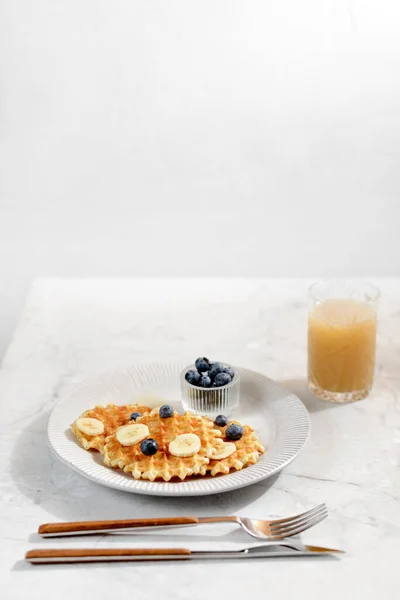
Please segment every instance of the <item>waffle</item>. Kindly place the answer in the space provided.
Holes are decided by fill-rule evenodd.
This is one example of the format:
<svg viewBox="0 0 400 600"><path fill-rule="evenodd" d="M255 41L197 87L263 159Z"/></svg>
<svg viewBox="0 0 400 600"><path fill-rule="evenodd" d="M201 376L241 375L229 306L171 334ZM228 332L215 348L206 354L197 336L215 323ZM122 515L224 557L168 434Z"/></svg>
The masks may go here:
<svg viewBox="0 0 400 600"><path fill-rule="evenodd" d="M147 413L151 410L145 406L136 404L132 405L120 405L109 404L106 406L97 406L84 412L80 417L88 417L100 420L104 425L104 433L94 436L90 436L80 431L77 427L75 421L72 426L73 433L79 442L85 450L96 449L102 454L106 437L111 435L121 426L129 422L130 415L134 412L139 412L143 414Z"/></svg>
<svg viewBox="0 0 400 600"><path fill-rule="evenodd" d="M118 441L115 434L106 438L106 443L104 447L104 462L107 466L118 467L131 474L136 479L143 479L153 481L157 479L169 481L173 478L178 478L182 480L192 475L205 475L211 454L221 436L221 432L214 428L214 424L210 419L187 412L182 416L175 412L171 418L159 418L158 409L155 409L139 418L137 422L147 425L151 437L158 442L158 452L151 456L146 456L141 452L140 444L128 447L122 446ZM200 438L201 447L198 453L193 456L183 458L171 455L168 450L169 443L178 435L185 433L194 433Z"/></svg>
<svg viewBox="0 0 400 600"><path fill-rule="evenodd" d="M243 425L244 433L241 439L234 442L236 446L237 450L225 459L215 460L211 460L205 469L213 476L220 474L227 474L232 470L240 470L249 465L254 464L258 461L259 456L265 452L264 448L254 432L254 429L248 425ZM214 425L216 429L220 431L222 436L222 441L233 441L225 439L225 431L228 426L233 423L240 423L237 421L231 421L224 427L220 427Z"/></svg>

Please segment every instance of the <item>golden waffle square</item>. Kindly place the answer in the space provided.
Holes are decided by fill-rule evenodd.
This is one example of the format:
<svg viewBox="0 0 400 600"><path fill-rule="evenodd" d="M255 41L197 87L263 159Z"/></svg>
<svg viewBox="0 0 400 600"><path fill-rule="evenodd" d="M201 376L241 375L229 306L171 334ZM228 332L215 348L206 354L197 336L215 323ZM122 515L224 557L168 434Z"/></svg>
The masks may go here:
<svg viewBox="0 0 400 600"><path fill-rule="evenodd" d="M109 404L106 406L96 406L92 409L87 410L78 418L83 418L87 417L96 419L102 422L104 426L104 433L94 436L90 436L78 429L75 421L72 426L72 431L79 442L85 450L95 449L102 453L104 448L105 438L113 434L121 426L129 423L130 415L134 412L139 412L143 414L148 413L151 409L145 406L137 404L131 405L119 405Z"/></svg>
<svg viewBox="0 0 400 600"><path fill-rule="evenodd" d="M157 479L169 481L173 478L178 478L182 480L192 475L205 475L211 454L221 436L221 432L214 428L214 424L210 419L187 412L183 415L175 413L170 418L161 418L158 413L158 408L140 418L136 421L147 426L150 432L149 436L158 442L158 451L153 456L146 456L141 452L140 443L129 447L123 446L119 443L114 434L106 438L106 443L104 447L104 463L109 466L118 467L131 474L136 479L143 479L153 481ZM197 435L200 439L201 445L198 453L188 457L178 457L169 453L169 443L179 435L185 433L191 433Z"/></svg>
<svg viewBox="0 0 400 600"><path fill-rule="evenodd" d="M259 456L265 452L265 449L256 435L253 428L248 425L242 425L244 432L242 438L236 441L225 439L225 433L226 429L230 424L235 423L240 424L239 421L229 421L225 427L220 427L213 425L222 433L222 440L228 442L233 442L236 446L236 451L232 454L224 459L216 460L211 460L205 469L213 476L220 474L227 474L232 470L240 470L249 465L254 464L258 461Z"/></svg>

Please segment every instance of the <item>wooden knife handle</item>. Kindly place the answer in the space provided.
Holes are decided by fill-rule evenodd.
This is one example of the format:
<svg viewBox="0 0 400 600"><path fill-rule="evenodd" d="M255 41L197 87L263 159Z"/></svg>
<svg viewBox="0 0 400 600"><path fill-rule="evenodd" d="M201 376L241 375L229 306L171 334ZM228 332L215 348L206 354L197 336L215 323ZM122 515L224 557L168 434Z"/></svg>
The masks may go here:
<svg viewBox="0 0 400 600"><path fill-rule="evenodd" d="M195 525L199 522L197 517L178 517L176 518L135 519L121 520L93 521L71 522L49 523L40 525L38 529L38 533L44 536L48 535L55 536L66 536L70 534L86 534L109 531L117 531L123 529L132 529L148 527L156 527L186 525Z"/></svg>
<svg viewBox="0 0 400 600"><path fill-rule="evenodd" d="M34 564L65 563L94 562L127 561L154 560L172 560L185 559L189 558L191 554L190 550L181 548L168 548L164 549L154 548L139 549L119 548L115 549L35 549L27 552L24 559Z"/></svg>

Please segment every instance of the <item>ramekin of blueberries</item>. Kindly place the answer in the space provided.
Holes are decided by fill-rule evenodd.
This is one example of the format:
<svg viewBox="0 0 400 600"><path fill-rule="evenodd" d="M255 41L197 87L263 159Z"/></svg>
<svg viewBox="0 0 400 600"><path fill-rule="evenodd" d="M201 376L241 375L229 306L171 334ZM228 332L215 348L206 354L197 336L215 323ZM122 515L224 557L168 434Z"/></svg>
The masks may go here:
<svg viewBox="0 0 400 600"><path fill-rule="evenodd" d="M200 357L195 362L195 369L189 369L185 374L185 378L187 382L198 387L208 388L213 387L222 387L230 383L236 374L233 368L220 362L211 362L205 357Z"/></svg>
<svg viewBox="0 0 400 600"><path fill-rule="evenodd" d="M194 364L184 369L181 375L181 385L184 409L200 414L205 414L209 416L215 416L223 412L230 415L239 403L240 376L235 368L225 363L216 361L212 361L205 357L198 357Z"/></svg>

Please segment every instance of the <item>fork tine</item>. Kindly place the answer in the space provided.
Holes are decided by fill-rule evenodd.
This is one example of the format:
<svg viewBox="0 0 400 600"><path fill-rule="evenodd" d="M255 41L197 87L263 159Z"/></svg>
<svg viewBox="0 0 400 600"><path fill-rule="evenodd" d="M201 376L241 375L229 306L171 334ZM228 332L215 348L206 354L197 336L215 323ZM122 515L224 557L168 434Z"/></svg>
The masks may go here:
<svg viewBox="0 0 400 600"><path fill-rule="evenodd" d="M275 536L285 536L291 533L292 530L296 530L302 527L307 527L307 524L310 522L320 518L322 520L328 516L328 512L325 510L320 510L312 515L312 516L305 519L301 519L297 521L281 527L275 528L270 529L270 535Z"/></svg>
<svg viewBox="0 0 400 600"><path fill-rule="evenodd" d="M281 519L274 520L270 523L270 527L275 528L273 527L284 526L291 523L296 522L301 519L312 517L316 513L322 510L322 509L327 510L326 504L323 503L303 513L294 516Z"/></svg>
<svg viewBox="0 0 400 600"><path fill-rule="evenodd" d="M322 511L314 515L311 519L307 519L299 521L289 526L284 528L271 530L270 533L271 536L284 536L293 535L291 531L296 531L303 528L307 528L310 526L307 524L312 523L316 520L322 520L328 517L328 512Z"/></svg>
<svg viewBox="0 0 400 600"><path fill-rule="evenodd" d="M292 530L291 529L290 536L292 536L297 535L310 528L316 525L325 519L328 515L328 513L321 513L320 515L315 517L307 522L305 522L301 524L296 528ZM287 537L287 534L285 534L285 537Z"/></svg>
<svg viewBox="0 0 400 600"><path fill-rule="evenodd" d="M271 539L281 539L299 534L308 529L316 525L326 518L328 513L322 512L317 516L311 519L304 521L299 525L292 528L271 535Z"/></svg>
<svg viewBox="0 0 400 600"><path fill-rule="evenodd" d="M304 516L300 516L295 518L292 518L287 521L280 521L279 523L273 522L270 525L270 531L276 533L282 530L291 529L298 526L302 523L313 518L322 514L327 514L328 512L326 506L322 505L322 506L316 508L308 513Z"/></svg>

